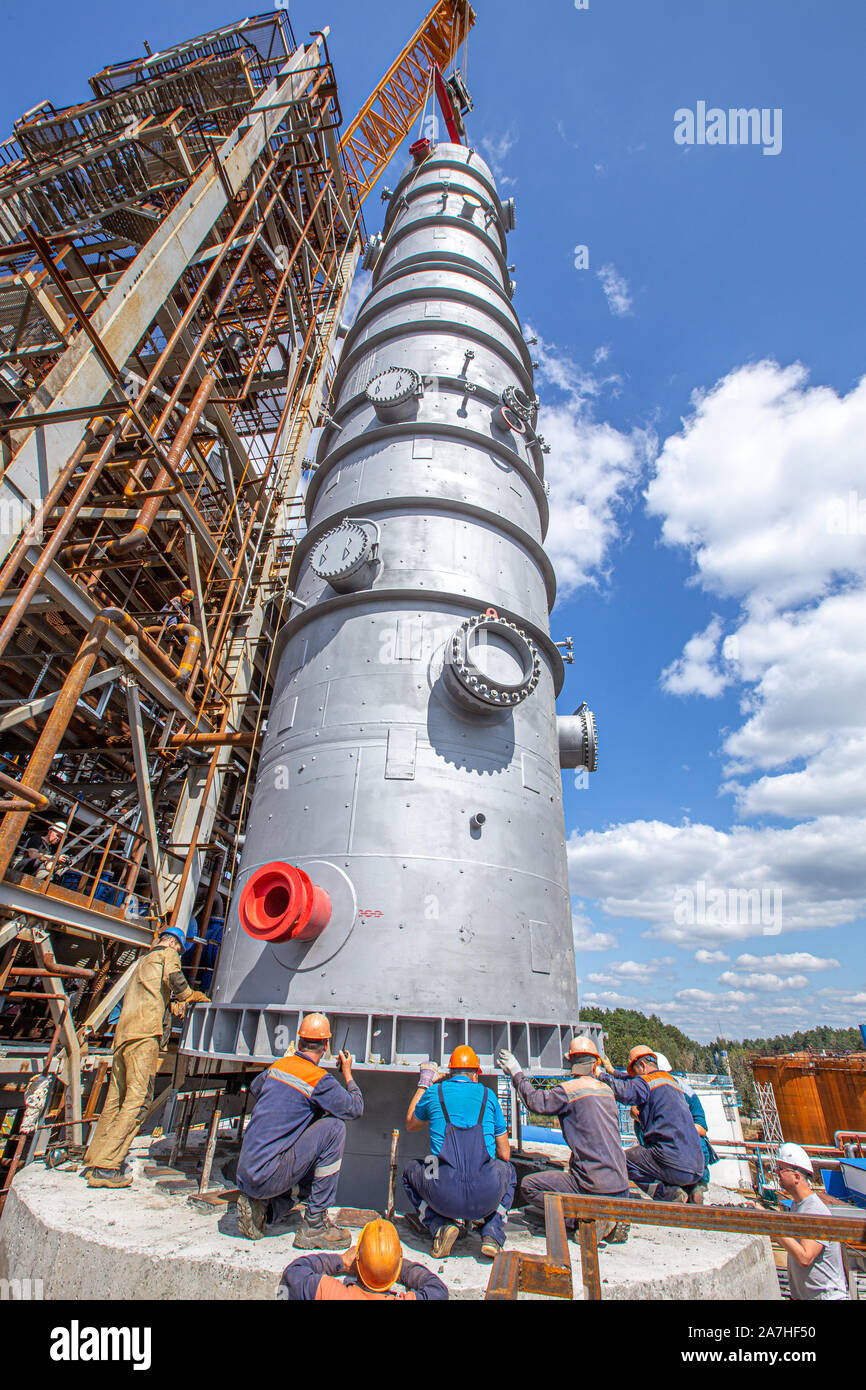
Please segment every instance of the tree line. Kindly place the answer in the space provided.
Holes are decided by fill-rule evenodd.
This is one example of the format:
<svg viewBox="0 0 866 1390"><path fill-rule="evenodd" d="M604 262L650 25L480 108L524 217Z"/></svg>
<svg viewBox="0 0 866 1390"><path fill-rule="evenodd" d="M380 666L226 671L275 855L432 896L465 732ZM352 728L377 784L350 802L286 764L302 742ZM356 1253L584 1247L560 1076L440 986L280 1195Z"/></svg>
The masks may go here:
<svg viewBox="0 0 866 1390"><path fill-rule="evenodd" d="M752 1073L747 1059L752 1056L773 1056L810 1050L831 1053L863 1050L859 1030L855 1028L833 1028L824 1024L804 1031L770 1037L739 1040L719 1037L710 1043L698 1043L671 1024L666 1024L655 1014L647 1016L637 1010L619 1008L611 1010L587 1006L580 1009L583 1021L600 1023L607 1035L606 1052L615 1066L624 1066L630 1048L640 1042L660 1051L666 1056L673 1070L715 1074L725 1069L721 1053L726 1050L731 1074L746 1113L754 1113L755 1101Z"/></svg>

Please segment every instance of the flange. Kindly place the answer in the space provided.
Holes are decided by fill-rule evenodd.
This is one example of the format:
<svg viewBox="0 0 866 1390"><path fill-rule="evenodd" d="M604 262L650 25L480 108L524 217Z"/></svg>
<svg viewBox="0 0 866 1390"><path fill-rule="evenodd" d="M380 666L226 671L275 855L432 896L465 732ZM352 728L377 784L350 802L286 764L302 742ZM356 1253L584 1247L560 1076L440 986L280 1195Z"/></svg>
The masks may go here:
<svg viewBox="0 0 866 1390"><path fill-rule="evenodd" d="M496 615L493 609L464 621L453 635L446 649L443 673L447 688L463 707L479 712L485 708L506 709L521 703L535 690L541 674L541 663L537 648L518 625Z"/></svg>

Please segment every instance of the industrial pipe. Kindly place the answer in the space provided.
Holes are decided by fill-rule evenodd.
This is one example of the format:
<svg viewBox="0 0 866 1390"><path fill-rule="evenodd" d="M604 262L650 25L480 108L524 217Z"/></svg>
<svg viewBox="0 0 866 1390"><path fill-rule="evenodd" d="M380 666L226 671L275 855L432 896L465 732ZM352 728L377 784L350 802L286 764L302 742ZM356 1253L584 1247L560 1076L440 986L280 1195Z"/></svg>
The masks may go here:
<svg viewBox="0 0 866 1390"><path fill-rule="evenodd" d="M105 548L108 555L115 557L126 557L137 552L145 543L160 510L163 499L168 493L173 471L177 469L188 447L194 431L216 382L216 374L210 369L205 375L177 431L167 454L167 461L171 468L162 466L157 474L150 494L144 502L130 531L110 542ZM127 485L123 495L131 496L132 483Z"/></svg>

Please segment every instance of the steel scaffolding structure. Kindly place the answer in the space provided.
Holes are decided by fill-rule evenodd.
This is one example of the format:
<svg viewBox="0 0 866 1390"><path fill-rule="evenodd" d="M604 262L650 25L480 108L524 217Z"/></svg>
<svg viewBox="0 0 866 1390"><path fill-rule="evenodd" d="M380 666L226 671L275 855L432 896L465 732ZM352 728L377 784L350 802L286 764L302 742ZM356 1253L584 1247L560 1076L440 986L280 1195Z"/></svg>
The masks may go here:
<svg viewBox="0 0 866 1390"><path fill-rule="evenodd" d="M100 1034L139 955L161 927L196 922L199 946L221 909L238 850L269 701L273 642L288 603L287 576L302 520L310 438L325 414L347 296L365 242L360 201L419 112L424 92L407 101L357 183L355 147L374 148L377 107L366 104L341 144L342 115L325 30L298 43L282 10L234 23L161 52L106 67L90 79L91 100L59 110L46 102L22 116L0 148L0 790L0 1079L10 1090L0 1110L0 1204L17 1162L61 1138L80 1143L83 1123L96 1113L109 1058ZM433 36L432 58L444 68L474 18L466 0L439 0L421 27ZM406 84L417 35L379 85ZM61 841L43 854L41 836L49 822L63 825Z"/></svg>

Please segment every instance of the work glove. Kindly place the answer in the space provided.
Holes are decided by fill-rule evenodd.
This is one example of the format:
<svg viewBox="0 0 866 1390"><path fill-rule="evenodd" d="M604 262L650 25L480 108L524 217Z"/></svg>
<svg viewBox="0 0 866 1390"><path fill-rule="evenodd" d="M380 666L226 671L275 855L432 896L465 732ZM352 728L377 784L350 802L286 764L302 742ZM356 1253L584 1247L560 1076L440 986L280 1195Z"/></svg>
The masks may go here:
<svg viewBox="0 0 866 1390"><path fill-rule="evenodd" d="M516 1076L522 1069L516 1058L508 1049L503 1049L499 1052L497 1060L498 1066L512 1077Z"/></svg>
<svg viewBox="0 0 866 1390"><path fill-rule="evenodd" d="M206 1003L211 1002L210 997L198 990L193 990L191 994L183 1003L191 1005L199 1002Z"/></svg>
<svg viewBox="0 0 866 1390"><path fill-rule="evenodd" d="M434 1083L438 1069L435 1064L427 1062L421 1066L418 1082L418 1089L425 1090Z"/></svg>
<svg viewBox="0 0 866 1390"><path fill-rule="evenodd" d="M170 1004L170 1011L173 1016L180 1019L184 1019L186 1011L186 1001L173 1000Z"/></svg>

